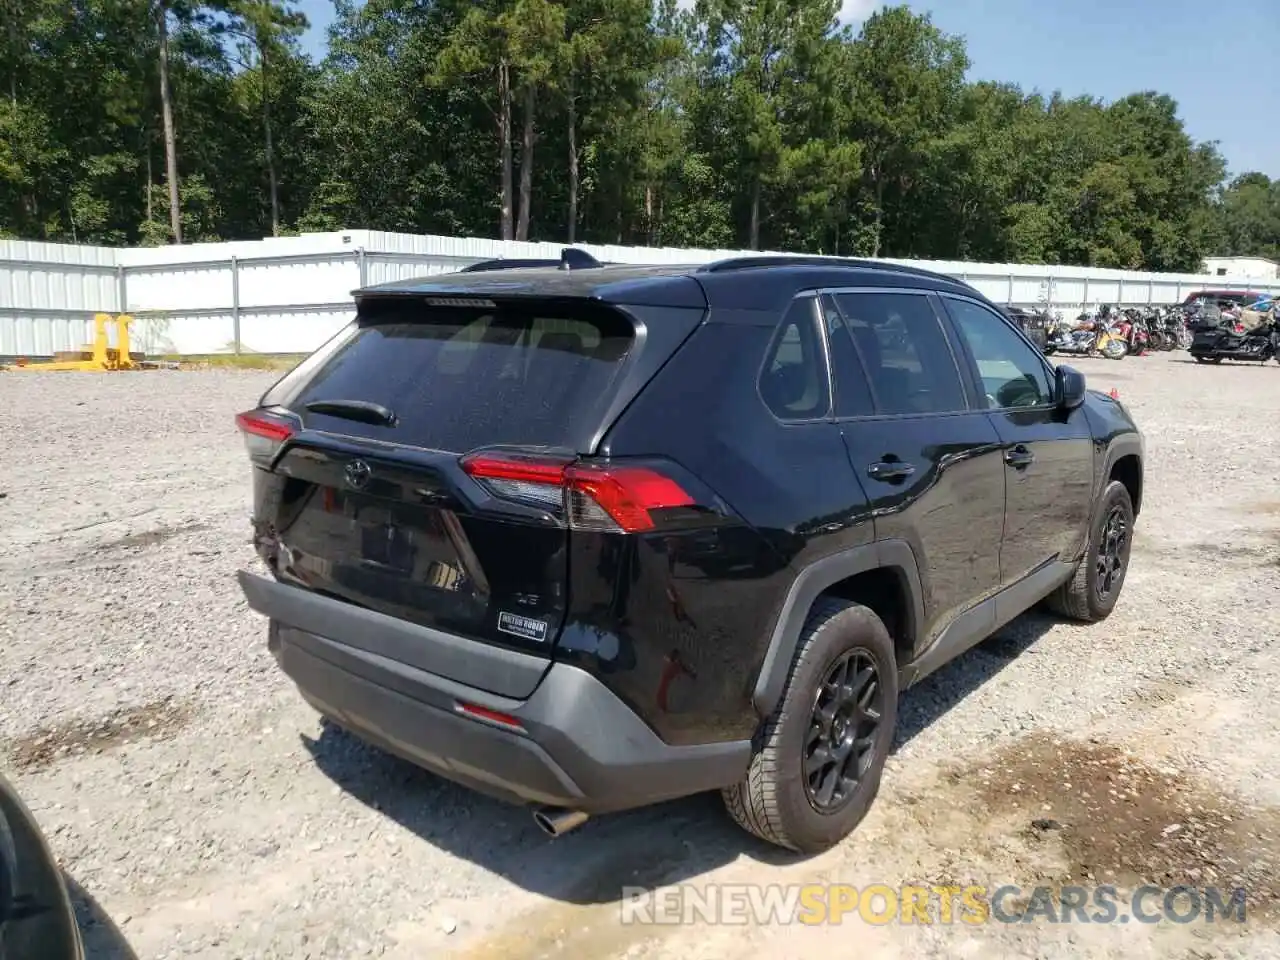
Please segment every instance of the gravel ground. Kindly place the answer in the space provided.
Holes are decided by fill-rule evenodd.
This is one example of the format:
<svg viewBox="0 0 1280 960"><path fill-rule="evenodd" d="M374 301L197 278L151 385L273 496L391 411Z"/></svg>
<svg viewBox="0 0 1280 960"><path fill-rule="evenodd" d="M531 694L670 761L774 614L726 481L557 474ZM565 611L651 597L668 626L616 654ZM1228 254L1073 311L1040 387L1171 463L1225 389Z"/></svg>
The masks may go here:
<svg viewBox="0 0 1280 960"><path fill-rule="evenodd" d="M823 857L797 862L754 843L728 823L712 796L594 821L559 842L543 838L525 813L479 798L321 726L266 655L264 623L246 609L231 575L256 563L247 539L248 470L231 416L254 402L273 376L236 371L162 372L120 376L0 374L0 435L9 451L0 470L0 761L34 809L70 877L92 956L185 957L790 957L857 948L859 956L1278 956L1280 820L1280 659L1273 644L1280 628L1280 369L1243 366L1199 367L1177 354L1076 364L1102 389L1116 387L1145 430L1149 458L1144 508L1122 605L1106 623L1084 627L1029 614L904 697L901 738L876 806L856 837ZM807 882L1039 884L1144 881L1249 887L1249 924L984 924L662 927L619 924L622 885Z"/></svg>

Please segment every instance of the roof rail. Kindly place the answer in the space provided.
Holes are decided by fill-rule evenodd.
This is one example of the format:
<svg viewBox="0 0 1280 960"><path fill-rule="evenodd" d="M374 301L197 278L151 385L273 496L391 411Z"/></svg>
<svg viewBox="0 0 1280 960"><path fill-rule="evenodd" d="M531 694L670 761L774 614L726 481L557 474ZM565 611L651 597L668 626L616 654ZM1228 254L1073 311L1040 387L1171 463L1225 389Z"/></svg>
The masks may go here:
<svg viewBox="0 0 1280 960"><path fill-rule="evenodd" d="M715 273L763 267L791 265L825 267L850 267L885 271L925 277L945 279L966 287L972 287L966 282L940 272L917 267L876 260L806 255L761 255L730 258L705 264L699 267L699 272Z"/></svg>
<svg viewBox="0 0 1280 960"><path fill-rule="evenodd" d="M499 270L557 267L563 270L573 270L597 268L607 265L596 259L585 251L570 247L562 248L560 259L511 259L499 258L481 261L465 266L460 272L481 272Z"/></svg>

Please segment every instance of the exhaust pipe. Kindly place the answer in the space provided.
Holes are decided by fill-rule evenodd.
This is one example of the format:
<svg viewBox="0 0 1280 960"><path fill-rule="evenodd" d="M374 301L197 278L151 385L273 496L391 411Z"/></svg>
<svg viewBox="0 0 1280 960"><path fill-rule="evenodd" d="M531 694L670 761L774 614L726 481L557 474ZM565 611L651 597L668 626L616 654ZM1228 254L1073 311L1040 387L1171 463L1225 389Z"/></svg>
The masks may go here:
<svg viewBox="0 0 1280 960"><path fill-rule="evenodd" d="M542 807L534 810L533 817L534 821L543 832L552 837L560 837L577 828L587 821L589 815L581 811L552 807Z"/></svg>

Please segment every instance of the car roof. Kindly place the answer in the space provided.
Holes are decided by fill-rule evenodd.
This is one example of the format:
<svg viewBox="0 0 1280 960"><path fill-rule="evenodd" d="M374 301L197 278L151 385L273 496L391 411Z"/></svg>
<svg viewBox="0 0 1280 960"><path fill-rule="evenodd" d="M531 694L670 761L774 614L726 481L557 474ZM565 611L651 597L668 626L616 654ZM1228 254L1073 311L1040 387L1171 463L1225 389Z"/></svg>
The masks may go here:
<svg viewBox="0 0 1280 960"><path fill-rule="evenodd" d="M459 272L382 284L355 291L356 299L408 296L563 299L588 299L605 303L778 312L800 292L817 288L868 287L919 289L958 293L988 302L975 288L952 277L924 269L885 262L821 257L759 255L733 258L702 264L649 265L610 264L566 269L557 261L519 261L509 269L491 260Z"/></svg>
<svg viewBox="0 0 1280 960"><path fill-rule="evenodd" d="M1185 298L1184 303L1200 298L1209 297L1221 299L1240 299L1255 298L1261 295L1253 291L1214 289L1203 289L1191 293Z"/></svg>

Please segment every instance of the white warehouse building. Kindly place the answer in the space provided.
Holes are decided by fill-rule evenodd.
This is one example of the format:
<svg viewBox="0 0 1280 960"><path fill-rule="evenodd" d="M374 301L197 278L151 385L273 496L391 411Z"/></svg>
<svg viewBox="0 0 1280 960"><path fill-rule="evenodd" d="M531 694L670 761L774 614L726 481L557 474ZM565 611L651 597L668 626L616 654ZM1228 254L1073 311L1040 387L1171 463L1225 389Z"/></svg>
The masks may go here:
<svg viewBox="0 0 1280 960"><path fill-rule="evenodd" d="M1280 277L1280 263L1260 257L1209 257L1204 260L1204 273L1214 276L1247 279L1271 279Z"/></svg>

